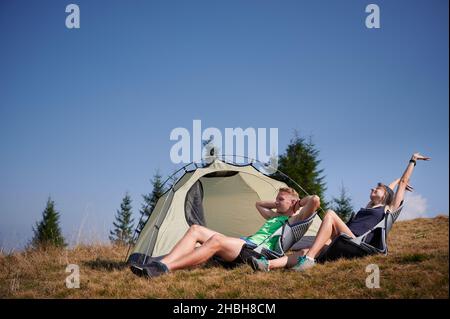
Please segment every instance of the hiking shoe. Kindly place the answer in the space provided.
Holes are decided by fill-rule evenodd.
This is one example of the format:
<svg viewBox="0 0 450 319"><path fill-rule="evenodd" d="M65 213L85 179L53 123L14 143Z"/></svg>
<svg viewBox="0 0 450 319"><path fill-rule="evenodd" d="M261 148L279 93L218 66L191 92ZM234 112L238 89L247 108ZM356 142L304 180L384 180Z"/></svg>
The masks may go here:
<svg viewBox="0 0 450 319"><path fill-rule="evenodd" d="M293 270L298 271L303 271L310 268L314 267L316 263L314 259L307 258L306 256L305 256L298 257L297 262L297 263L293 268Z"/></svg>
<svg viewBox="0 0 450 319"><path fill-rule="evenodd" d="M132 264L130 267L130 269L135 275L140 276L140 277L144 275L143 266L141 265L136 264Z"/></svg>
<svg viewBox="0 0 450 319"><path fill-rule="evenodd" d="M164 274L169 272L169 270L167 266L163 263L159 261L154 261L142 267L144 275L148 276L149 277L156 277Z"/></svg>
<svg viewBox="0 0 450 319"><path fill-rule="evenodd" d="M267 272L270 270L269 267L269 261L264 257L257 258L255 257L251 257L250 262L250 264L253 270L256 271L260 271Z"/></svg>

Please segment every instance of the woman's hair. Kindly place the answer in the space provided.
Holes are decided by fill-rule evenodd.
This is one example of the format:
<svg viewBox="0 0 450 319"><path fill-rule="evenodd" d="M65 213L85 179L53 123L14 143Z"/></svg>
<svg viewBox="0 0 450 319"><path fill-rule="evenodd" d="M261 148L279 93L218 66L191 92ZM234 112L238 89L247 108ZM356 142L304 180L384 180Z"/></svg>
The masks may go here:
<svg viewBox="0 0 450 319"><path fill-rule="evenodd" d="M383 204L387 206L390 206L392 203L394 199L394 193L392 189L388 186L380 182L379 184L377 185L383 187L385 191L385 195L383 199Z"/></svg>
<svg viewBox="0 0 450 319"><path fill-rule="evenodd" d="M299 199L299 195L296 190L290 187L281 187L278 191L278 192L282 192L287 193L296 198L297 199Z"/></svg>

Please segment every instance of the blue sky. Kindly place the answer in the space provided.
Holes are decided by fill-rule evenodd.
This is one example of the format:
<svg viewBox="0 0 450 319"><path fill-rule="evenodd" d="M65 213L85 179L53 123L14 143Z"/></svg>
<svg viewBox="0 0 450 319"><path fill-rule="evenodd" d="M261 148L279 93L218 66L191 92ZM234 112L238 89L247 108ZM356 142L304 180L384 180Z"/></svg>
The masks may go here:
<svg viewBox="0 0 450 319"><path fill-rule="evenodd" d="M319 150L327 185L327 199L338 194L343 182L356 208L366 204L370 187L379 181L389 182L402 173L412 152L419 151L432 157L432 162L418 163L411 182L416 190L410 201L410 217L449 214L449 173L448 26L448 1L268 1L264 0L218 1L7 1L0 2L0 246L21 247L32 236L31 227L40 217L48 195L53 198L61 215L62 228L69 240L104 240L125 192L131 195L136 218L143 194L151 191L150 178L158 168L166 175L177 166L171 163L169 153L174 142L169 139L170 131L178 126L192 130L192 120L201 119L203 127L232 128L278 127L279 132L279 152L283 151L296 129L304 136L311 135ZM366 29L365 6L375 2L381 9L381 29ZM81 11L81 29L67 29L65 7L70 3L78 4Z"/></svg>

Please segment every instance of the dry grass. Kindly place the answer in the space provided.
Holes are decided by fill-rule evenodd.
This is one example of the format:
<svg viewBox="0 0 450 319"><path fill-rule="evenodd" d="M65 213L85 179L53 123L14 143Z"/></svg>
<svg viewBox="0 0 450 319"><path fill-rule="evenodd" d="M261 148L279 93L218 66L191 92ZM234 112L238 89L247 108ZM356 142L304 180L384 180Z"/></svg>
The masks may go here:
<svg viewBox="0 0 450 319"><path fill-rule="evenodd" d="M68 250L30 251L8 255L0 255L0 298L7 298L449 298L448 266L449 262L449 237L448 218L443 216L430 219L420 219L396 223L390 235L390 254L386 256L372 256L355 260L341 260L320 265L303 274L287 270L273 271L269 273L254 273L247 264L231 270L211 265L190 270L176 272L150 280L134 276L122 263L125 252L124 247L96 246L84 246ZM65 271L67 264L77 264L80 268L81 289L68 289L65 285L65 278L69 275ZM370 289L366 287L365 282L368 275L365 271L367 264L378 264L380 269L380 289Z"/></svg>

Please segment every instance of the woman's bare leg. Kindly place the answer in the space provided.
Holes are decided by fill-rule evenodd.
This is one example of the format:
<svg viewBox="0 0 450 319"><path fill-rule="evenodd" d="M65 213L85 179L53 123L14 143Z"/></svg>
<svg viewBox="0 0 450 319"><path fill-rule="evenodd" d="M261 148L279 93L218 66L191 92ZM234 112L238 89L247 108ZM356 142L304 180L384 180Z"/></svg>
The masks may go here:
<svg viewBox="0 0 450 319"><path fill-rule="evenodd" d="M204 263L214 255L217 255L226 261L233 261L239 254L245 241L241 239L229 237L217 233L212 236L201 246L193 250L192 252L172 261L164 262L169 270L173 270L182 269Z"/></svg>
<svg viewBox="0 0 450 319"><path fill-rule="evenodd" d="M188 254L191 254L195 249L198 242L202 244L205 242L211 237L218 233L205 227L198 225L192 225L185 234L172 249L169 254L164 257L161 262L165 264L170 263Z"/></svg>
<svg viewBox="0 0 450 319"><path fill-rule="evenodd" d="M355 236L348 227L339 217L334 211L328 210L323 220L318 232L315 240L312 246L306 255L311 258L315 258L316 256L324 246L326 244L333 238L337 236L341 233L345 233L350 236L354 238Z"/></svg>

